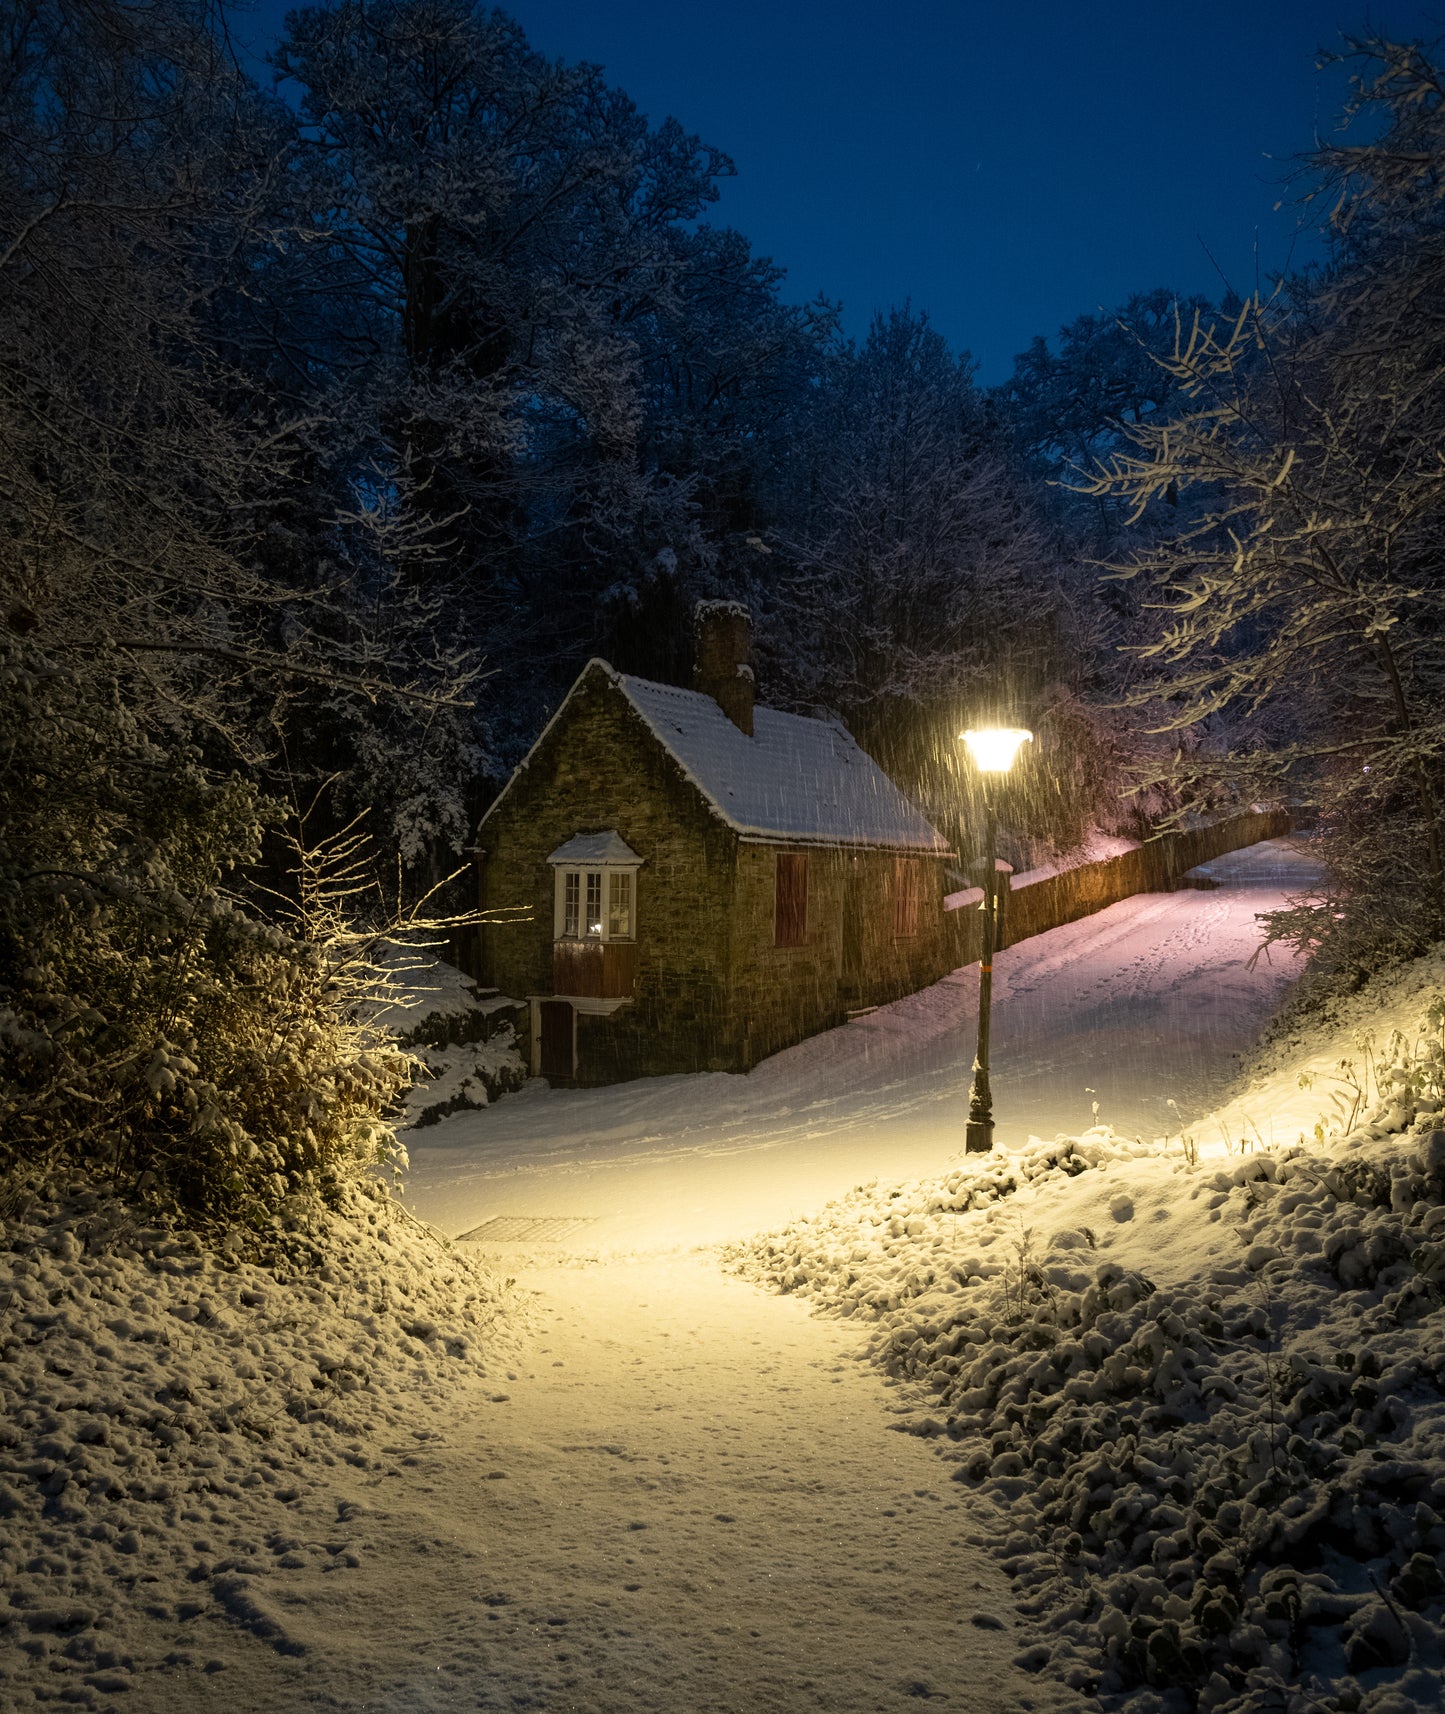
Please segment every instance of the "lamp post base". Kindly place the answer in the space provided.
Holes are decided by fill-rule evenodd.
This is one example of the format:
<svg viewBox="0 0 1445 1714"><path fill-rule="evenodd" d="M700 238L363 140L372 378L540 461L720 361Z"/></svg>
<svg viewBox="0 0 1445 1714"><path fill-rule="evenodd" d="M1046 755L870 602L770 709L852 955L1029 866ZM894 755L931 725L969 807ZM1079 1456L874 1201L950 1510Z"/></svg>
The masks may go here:
<svg viewBox="0 0 1445 1714"><path fill-rule="evenodd" d="M993 1120L970 1120L966 1123L965 1134L965 1147L966 1153L990 1152L993 1145Z"/></svg>

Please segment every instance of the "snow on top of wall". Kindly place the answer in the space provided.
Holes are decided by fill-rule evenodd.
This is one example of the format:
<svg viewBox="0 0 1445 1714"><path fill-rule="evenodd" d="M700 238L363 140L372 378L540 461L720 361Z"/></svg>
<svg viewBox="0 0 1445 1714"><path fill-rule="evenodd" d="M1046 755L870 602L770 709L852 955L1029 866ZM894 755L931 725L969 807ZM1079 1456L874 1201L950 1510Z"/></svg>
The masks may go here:
<svg viewBox="0 0 1445 1714"><path fill-rule="evenodd" d="M1093 831L1079 847L1031 869L1014 875L1011 889L1017 890L1043 880L1053 878L1072 869L1114 858L1140 848L1140 840Z"/></svg>
<svg viewBox="0 0 1445 1714"><path fill-rule="evenodd" d="M1009 892L1016 892L1031 885L1081 867L1111 859L1140 848L1140 842L1126 837L1106 834L1096 830L1078 847L1028 871L1011 873ZM983 896L981 886L971 886L945 895L944 908L949 911L967 907L980 902ZM998 867L1007 870L1010 866L999 859Z"/></svg>
<svg viewBox="0 0 1445 1714"><path fill-rule="evenodd" d="M600 832L576 835L552 852L546 861L553 865L609 864L640 865L643 860L622 838L615 829Z"/></svg>
<svg viewBox="0 0 1445 1714"><path fill-rule="evenodd" d="M944 910L951 911L981 903L984 895L982 885L973 885L944 895ZM1010 891L1015 884L1013 866L1002 858L995 858L995 872L1010 877L1006 885ZM951 879L965 879L956 871L950 870L947 875Z"/></svg>
<svg viewBox="0 0 1445 1714"><path fill-rule="evenodd" d="M946 842L839 723L794 715L764 707L754 709L754 735L745 735L710 696L614 672L614 679L660 742L712 806L737 831L746 836L835 845L858 845L944 852Z"/></svg>

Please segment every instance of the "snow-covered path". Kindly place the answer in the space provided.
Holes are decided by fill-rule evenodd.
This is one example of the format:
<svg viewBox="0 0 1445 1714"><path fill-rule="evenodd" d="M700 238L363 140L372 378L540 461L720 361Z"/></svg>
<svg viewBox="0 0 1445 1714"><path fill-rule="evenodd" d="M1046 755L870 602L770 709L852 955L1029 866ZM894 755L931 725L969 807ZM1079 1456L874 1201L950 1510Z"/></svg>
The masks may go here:
<svg viewBox="0 0 1445 1714"><path fill-rule="evenodd" d="M598 1091L531 1091L416 1135L408 1200L452 1235L504 1214L585 1221L564 1243L494 1250L531 1296L537 1337L443 1418L420 1409L413 1430L362 1471L321 1472L301 1503L317 1522L345 1518L359 1548L345 1580L327 1574L321 1557L288 1553L266 1624L205 1694L207 1714L270 1714L301 1707L439 1714L465 1709L531 1709L553 1714L788 1714L813 1709L872 1714L934 1699L968 1714L1083 1714L1085 1699L1031 1670L1044 1656L985 1540L990 1523L924 1440L894 1432L893 1395L863 1363L865 1327L813 1317L798 1299L769 1295L722 1271L707 1244L771 1226L868 1178L934 1172L959 1151L977 976L968 968L930 990L779 1056L748 1076L662 1079ZM1197 1111L1209 1101L1295 971L1288 962L1246 967L1259 935L1253 917L1309 878L1309 861L1277 843L1216 862L1218 888L1140 897L1000 957L996 1066L1001 1140L1087 1125L1093 1099L1119 1127L1169 1128L1168 1096ZM158 1714L204 1705L155 1699Z"/></svg>
<svg viewBox="0 0 1445 1714"><path fill-rule="evenodd" d="M413 1134L407 1199L420 1215L450 1234L462 1234L497 1216L577 1218L577 1248L614 1251L716 1242L776 1225L870 1178L935 1173L960 1151L975 1025L977 966L969 966L923 992L775 1056L749 1074L650 1079L599 1090L553 1091L540 1086ZM996 960L993 1088L1001 1144L1086 1128L1097 1115L1120 1130L1153 1135L1178 1129L1170 1098L1186 1122L1213 1108L1232 1071L1232 1056L1250 1042L1299 968L1287 953L1248 967L1260 938L1255 914L1275 907L1318 873L1314 860L1281 840L1223 857L1199 871L1219 886L1140 896L1010 949Z"/></svg>
<svg viewBox="0 0 1445 1714"><path fill-rule="evenodd" d="M331 1654L352 1664L357 1709L532 1709L554 1714L789 1714L814 1708L861 1714L935 1698L969 1714L1080 1708L1078 1698L1036 1682L1011 1659L1029 1641L1000 1570L968 1540L970 1503L922 1441L887 1431L889 1396L856 1360L851 1330L811 1318L803 1304L765 1295L698 1256L670 1256L540 1274L542 1331L525 1365L414 1451L365 1497L375 1573L311 1615ZM308 1674L282 1665L277 1679L303 1689Z"/></svg>

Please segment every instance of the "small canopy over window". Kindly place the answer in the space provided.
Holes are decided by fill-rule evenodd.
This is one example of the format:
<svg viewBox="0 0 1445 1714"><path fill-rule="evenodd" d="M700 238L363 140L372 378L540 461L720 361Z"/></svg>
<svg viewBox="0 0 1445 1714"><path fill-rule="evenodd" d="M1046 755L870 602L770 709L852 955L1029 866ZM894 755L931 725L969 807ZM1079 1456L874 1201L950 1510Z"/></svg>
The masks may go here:
<svg viewBox="0 0 1445 1714"><path fill-rule="evenodd" d="M554 917L554 938L558 940L633 940L636 933L636 873L644 861L615 830L576 835L554 851L547 860L555 870Z"/></svg>

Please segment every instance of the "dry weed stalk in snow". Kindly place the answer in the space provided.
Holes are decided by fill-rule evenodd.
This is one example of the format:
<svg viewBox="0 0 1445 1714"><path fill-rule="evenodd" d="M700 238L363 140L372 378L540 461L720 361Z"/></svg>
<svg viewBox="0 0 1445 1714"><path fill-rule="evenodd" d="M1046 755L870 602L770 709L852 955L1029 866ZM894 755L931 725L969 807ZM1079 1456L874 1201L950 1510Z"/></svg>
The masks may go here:
<svg viewBox="0 0 1445 1714"><path fill-rule="evenodd" d="M1173 1142L1132 1143L1101 1130L971 1164L936 1181L873 1185L731 1256L739 1271L840 1313L874 1319L873 1355L903 1389L902 1427L932 1437L993 1513L988 1537L1049 1639L1019 1660L1117 1708L1156 1714L1423 1714L1445 1703L1445 1159L1437 1004L1416 1037L1396 1041L1397 1062L1379 1067L1381 1098L1351 1131L1276 1150L1200 1159Z"/></svg>
<svg viewBox="0 0 1445 1714"><path fill-rule="evenodd" d="M344 1579L367 1551L364 1507L342 1502L321 1540L289 1510L303 1493L381 1466L388 1440L405 1441L466 1383L507 1362L512 1346L510 1281L499 1281L407 1215L378 1184L348 1188L335 1212L298 1204L285 1215L264 1264L180 1230L139 1226L134 1211L91 1193L4 1211L0 1238L0 1704L10 1710L59 1699L73 1706L113 1709L148 1703L147 1680L176 1669L221 1670L224 1659L193 1658L192 1649L215 1651L216 1630L193 1623L205 1614L288 1649L286 1610L275 1598L287 1567L318 1563Z"/></svg>

